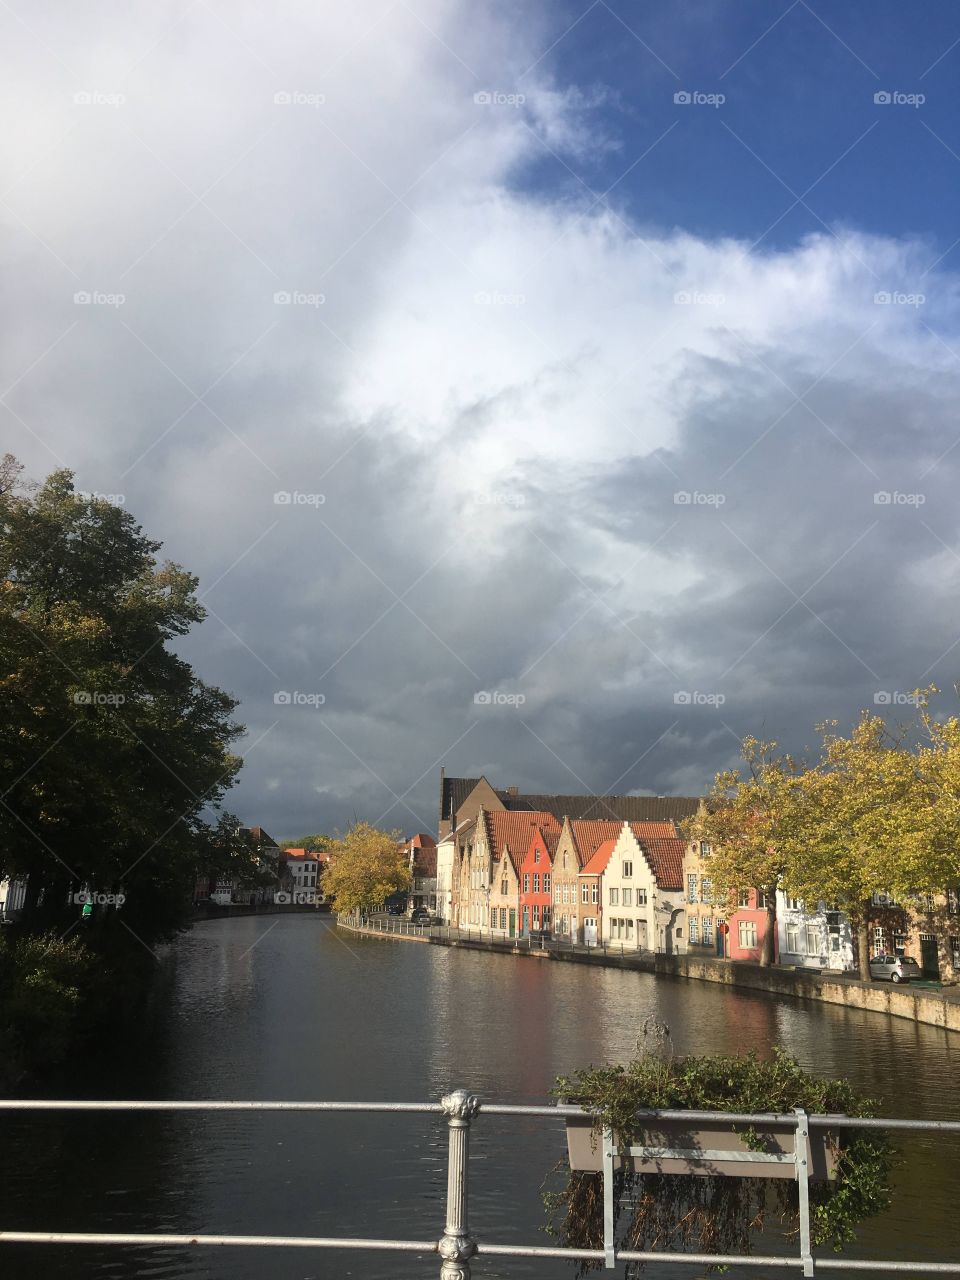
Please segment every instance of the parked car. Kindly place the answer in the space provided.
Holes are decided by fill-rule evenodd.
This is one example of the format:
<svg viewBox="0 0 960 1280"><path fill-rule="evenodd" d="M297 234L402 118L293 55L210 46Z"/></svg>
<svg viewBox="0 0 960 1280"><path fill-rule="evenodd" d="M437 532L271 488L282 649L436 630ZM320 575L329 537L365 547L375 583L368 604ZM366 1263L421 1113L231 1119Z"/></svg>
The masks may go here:
<svg viewBox="0 0 960 1280"><path fill-rule="evenodd" d="M908 982L912 979L918 979L922 977L922 969L916 960L911 957L885 954L871 958L869 965L870 978L878 980L888 980L896 984Z"/></svg>
<svg viewBox="0 0 960 1280"><path fill-rule="evenodd" d="M433 919L429 911L424 908L416 908L411 915L411 921L415 924L423 926L428 926L433 923Z"/></svg>

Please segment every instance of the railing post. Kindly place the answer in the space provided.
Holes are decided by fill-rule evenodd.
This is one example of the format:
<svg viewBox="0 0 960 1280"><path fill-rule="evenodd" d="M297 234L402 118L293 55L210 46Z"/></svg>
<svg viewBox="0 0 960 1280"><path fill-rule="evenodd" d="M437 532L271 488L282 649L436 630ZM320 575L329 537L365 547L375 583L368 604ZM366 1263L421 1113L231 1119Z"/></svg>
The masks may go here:
<svg viewBox="0 0 960 1280"><path fill-rule="evenodd" d="M477 1251L477 1245L469 1235L468 1218L468 1178L469 1134L471 1122L480 1110L480 1100L465 1089L458 1089L441 1098L441 1106L447 1117L449 1134L446 1224L444 1234L439 1241L438 1250L443 1260L440 1273L441 1280L470 1280L471 1272L470 1260Z"/></svg>
<svg viewBox="0 0 960 1280"><path fill-rule="evenodd" d="M602 1171L604 1206L604 1265L606 1269L615 1269L617 1265L616 1259L614 1230L615 1226L614 1163L616 1151L612 1130L605 1128L602 1137Z"/></svg>
<svg viewBox="0 0 960 1280"><path fill-rule="evenodd" d="M798 1107L794 1113L796 1117L795 1144L795 1160L799 1199L799 1212L800 1254L802 1265L802 1276L813 1277L815 1273L811 1247L810 1212L809 1207L809 1165L807 1153L808 1147L809 1123L806 1111Z"/></svg>

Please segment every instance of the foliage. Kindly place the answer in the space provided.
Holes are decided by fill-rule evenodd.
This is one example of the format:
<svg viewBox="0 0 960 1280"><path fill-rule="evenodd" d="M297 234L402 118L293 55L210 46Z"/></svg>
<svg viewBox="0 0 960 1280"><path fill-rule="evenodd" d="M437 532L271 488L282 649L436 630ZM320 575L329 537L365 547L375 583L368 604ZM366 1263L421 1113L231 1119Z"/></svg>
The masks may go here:
<svg viewBox="0 0 960 1280"><path fill-rule="evenodd" d="M837 732L836 721L821 725L822 749L817 762L801 769L791 758L774 756L775 744L745 738L742 751L748 767L745 778L736 770L718 774L705 810L685 825L688 832L711 843L710 868L715 885L723 891L745 886L767 888L770 903L772 886L812 903L823 901L846 912L858 938L858 966L865 975L868 957L866 925L873 893L884 892L903 902L919 892L942 890L960 881L960 719L935 717L929 706L935 687L915 692L916 717L901 726L891 726L878 714L865 711L848 737Z"/></svg>
<svg viewBox="0 0 960 1280"><path fill-rule="evenodd" d="M187 916L192 876L218 835L206 816L233 781L241 763L229 747L242 730L231 718L237 703L224 692L206 684L167 646L204 617L194 577L176 565L156 561L160 544L147 538L129 512L104 500L75 492L71 472L56 471L37 487L19 484L16 464L8 459L0 467L0 873L28 880L25 926L32 932L69 927L80 915L71 895L84 888L125 896L123 909L96 910L92 926L123 936L134 949L170 935Z"/></svg>
<svg viewBox="0 0 960 1280"><path fill-rule="evenodd" d="M799 1106L811 1114L840 1113L857 1116L872 1116L875 1105L844 1079L821 1079L803 1070L795 1060L777 1048L771 1060L762 1060L754 1053L740 1057L711 1056L674 1058L645 1050L628 1064L580 1070L573 1078L559 1077L553 1092L565 1100L582 1105L596 1117L598 1128L610 1128L621 1153L638 1141L637 1111L646 1108L785 1113ZM685 1247L701 1253L750 1253L753 1236L762 1231L771 1209L789 1231L795 1231L799 1215L794 1181L716 1176L636 1174L625 1156L617 1192L628 1192L632 1203L625 1225L619 1225L620 1247L639 1250ZM854 1238L857 1225L887 1208L893 1149L881 1131L842 1129L831 1135L838 1148L838 1177L832 1183L810 1184L813 1243L830 1244L838 1251ZM571 1172L565 1191L547 1197L551 1231L567 1246L597 1247L602 1238L602 1193L599 1174ZM762 1138L741 1125L732 1125L748 1145L762 1148Z"/></svg>
<svg viewBox="0 0 960 1280"><path fill-rule="evenodd" d="M107 1001L107 979L95 956L76 936L63 940L54 935L15 937L8 927L0 933L0 1083L6 1089L14 1087L19 1076L29 1069L61 1060L76 1041L84 1025L96 1021L98 1008Z"/></svg>
<svg viewBox="0 0 960 1280"><path fill-rule="evenodd" d="M280 841L280 847L284 849L297 848L302 848L309 853L325 852L331 850L335 843L335 838L321 833L305 835L295 839Z"/></svg>
<svg viewBox="0 0 960 1280"><path fill-rule="evenodd" d="M960 767L960 739L955 720L938 726L926 710L931 689L915 694L920 710L918 722L891 729L880 716L865 711L848 738L836 733L834 722L821 726L824 747L821 763L802 778L803 810L799 842L785 879L791 892L806 897L821 897L845 909L857 933L859 966L864 973L867 957L866 923L871 895L880 890L902 901L921 890L942 889L960 878L960 858L955 824L958 789L954 780ZM926 746L916 741L916 730L925 723L930 731Z"/></svg>
<svg viewBox="0 0 960 1280"><path fill-rule="evenodd" d="M746 737L742 743L742 756L747 767L745 777L738 769L718 773L706 804L696 816L683 824L687 833L710 844L710 874L716 892L726 897L746 887L765 891L768 915L762 960L765 964L773 961L776 890L783 879L790 850L798 830L799 769L791 757L775 755L777 744Z"/></svg>
<svg viewBox="0 0 960 1280"><path fill-rule="evenodd" d="M393 893L410 889L411 873L401 845L402 833L382 831L365 822L358 822L344 835L337 838L330 850L330 862L324 874L324 891L327 897L333 899L335 908L339 913L348 913L378 907Z"/></svg>

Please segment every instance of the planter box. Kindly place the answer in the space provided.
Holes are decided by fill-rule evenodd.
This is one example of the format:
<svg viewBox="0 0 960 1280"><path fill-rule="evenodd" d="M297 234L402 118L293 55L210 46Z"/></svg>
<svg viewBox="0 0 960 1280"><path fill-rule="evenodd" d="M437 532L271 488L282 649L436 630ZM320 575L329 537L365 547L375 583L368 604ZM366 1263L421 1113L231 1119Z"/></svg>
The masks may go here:
<svg viewBox="0 0 960 1280"><path fill-rule="evenodd" d="M638 1173L693 1174L705 1176L720 1174L741 1177L797 1178L793 1161L795 1128L789 1121L755 1131L764 1141L764 1151L770 1154L785 1154L792 1158L783 1162L736 1159L753 1153L729 1122L652 1120L638 1129L632 1153L640 1146L685 1152L682 1158L633 1155L633 1168ZM600 1172L602 1168L602 1133L589 1117L567 1117L566 1126L569 1163L572 1170ZM818 1127L811 1130L808 1142L810 1179L821 1181L836 1178L836 1145L825 1130ZM724 1160L715 1153L731 1152L732 1159ZM620 1156L614 1155L614 1168L620 1168ZM711 1153L707 1159L697 1153Z"/></svg>

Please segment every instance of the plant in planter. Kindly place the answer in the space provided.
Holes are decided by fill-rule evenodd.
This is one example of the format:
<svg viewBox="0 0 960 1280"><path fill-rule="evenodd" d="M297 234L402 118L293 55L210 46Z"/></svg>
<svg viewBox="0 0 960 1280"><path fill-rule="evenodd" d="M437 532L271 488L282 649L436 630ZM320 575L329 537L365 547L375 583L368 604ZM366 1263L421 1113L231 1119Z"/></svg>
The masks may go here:
<svg viewBox="0 0 960 1280"><path fill-rule="evenodd" d="M592 1146L597 1148L601 1131L609 1130L619 1154L614 1176L617 1248L632 1250L672 1250L706 1253L750 1253L755 1238L773 1218L786 1237L798 1231L798 1188L793 1178L740 1176L711 1172L708 1163L696 1173L655 1172L629 1155L631 1145L732 1147L760 1152L781 1150L778 1135L731 1122L705 1137L698 1121L684 1135L663 1121L638 1121L637 1111L651 1109L784 1114L800 1107L809 1114L874 1115L874 1104L844 1079L821 1079L803 1070L795 1060L778 1049L769 1061L752 1054L740 1057L676 1057L644 1049L627 1065L582 1069L573 1078L559 1077L552 1094L586 1109L592 1120ZM857 1225L887 1208L894 1150L882 1130L840 1128L826 1133L826 1143L813 1142L813 1180L809 1186L812 1244L829 1245L838 1251L854 1238ZM598 1249L603 1243L603 1175L589 1169L571 1168L565 1188L547 1195L548 1231L566 1246ZM600 1264L581 1263L578 1275ZM826 1131L818 1127L813 1133L817 1139ZM577 1163L599 1165L589 1159Z"/></svg>

